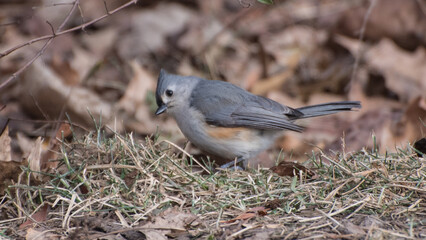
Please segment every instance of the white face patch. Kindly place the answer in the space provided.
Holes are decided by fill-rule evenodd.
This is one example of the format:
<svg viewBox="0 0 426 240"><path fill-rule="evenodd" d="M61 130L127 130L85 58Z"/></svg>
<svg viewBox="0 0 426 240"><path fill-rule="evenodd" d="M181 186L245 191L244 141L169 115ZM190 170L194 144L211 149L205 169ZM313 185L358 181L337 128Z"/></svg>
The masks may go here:
<svg viewBox="0 0 426 240"><path fill-rule="evenodd" d="M195 82L188 81L181 79L176 80L167 82L162 88L161 97L163 103L167 105L167 113L173 116L179 113L187 112L189 110L190 102L189 103L192 90L195 86ZM170 91L174 93L170 95ZM186 113L185 116L189 116ZM170 89L169 94L167 93Z"/></svg>
<svg viewBox="0 0 426 240"><path fill-rule="evenodd" d="M164 104L167 104L172 102L175 97L176 91L176 85L174 84L170 84L162 94L161 96ZM174 93L173 94L172 96L167 96L166 92L168 91L166 90L170 90Z"/></svg>

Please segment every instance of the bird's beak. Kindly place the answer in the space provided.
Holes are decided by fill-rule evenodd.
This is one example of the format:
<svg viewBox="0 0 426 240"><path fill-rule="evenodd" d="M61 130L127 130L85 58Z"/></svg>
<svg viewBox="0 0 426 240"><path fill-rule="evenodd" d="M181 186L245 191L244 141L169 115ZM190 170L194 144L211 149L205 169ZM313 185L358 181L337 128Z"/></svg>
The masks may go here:
<svg viewBox="0 0 426 240"><path fill-rule="evenodd" d="M160 115L161 114L167 110L167 105L163 103L163 104L159 106L155 113L156 115Z"/></svg>

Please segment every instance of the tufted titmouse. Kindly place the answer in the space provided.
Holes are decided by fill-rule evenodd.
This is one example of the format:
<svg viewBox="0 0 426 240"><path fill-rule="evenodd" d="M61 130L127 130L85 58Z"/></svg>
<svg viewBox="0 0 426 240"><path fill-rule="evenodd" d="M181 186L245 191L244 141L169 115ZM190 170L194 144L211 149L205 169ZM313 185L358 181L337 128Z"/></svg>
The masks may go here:
<svg viewBox="0 0 426 240"><path fill-rule="evenodd" d="M156 92L157 107L156 116L166 111L174 118L184 135L198 148L213 155L227 159L235 159L239 162L244 160L244 166L247 167L247 163L250 158L254 157L271 146L279 135L282 130L288 130L302 132L303 127L293 124L294 120L331 114L343 111L348 111L354 108L361 108L360 102L354 101L333 102L294 109L280 104L270 99L252 94L232 84L223 81L213 80L206 80L198 77L173 75L161 70L159 75ZM221 166L224 167L232 166L233 162Z"/></svg>

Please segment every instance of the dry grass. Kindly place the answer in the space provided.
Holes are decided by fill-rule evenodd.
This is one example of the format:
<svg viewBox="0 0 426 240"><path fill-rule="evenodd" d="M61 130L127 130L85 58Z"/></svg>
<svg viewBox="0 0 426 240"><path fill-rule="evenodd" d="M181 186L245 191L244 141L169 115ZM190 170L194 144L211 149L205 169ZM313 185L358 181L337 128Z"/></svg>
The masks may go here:
<svg viewBox="0 0 426 240"><path fill-rule="evenodd" d="M43 238L95 239L99 238L118 239L150 239L179 238L226 239L231 238L276 239L426 239L426 190L424 182L426 174L426 157L418 157L410 146L393 154L380 155L373 150L331 157L321 153L311 155L305 165L317 173L312 179L302 172L296 177L280 177L266 169L246 171L210 171L201 169L193 158L189 160L181 150L177 150L167 142L156 141L148 138L144 141L137 141L130 135L125 137L117 135L106 137L88 134L84 139L63 144L59 169L44 176L44 183L37 185L27 177L33 174L26 168L17 184L10 186L6 195L0 198L0 236L5 239L22 239L33 230ZM40 212L46 208L47 218L29 228L19 229L20 225L29 218L37 222L35 213ZM238 215L242 220L235 220Z"/></svg>

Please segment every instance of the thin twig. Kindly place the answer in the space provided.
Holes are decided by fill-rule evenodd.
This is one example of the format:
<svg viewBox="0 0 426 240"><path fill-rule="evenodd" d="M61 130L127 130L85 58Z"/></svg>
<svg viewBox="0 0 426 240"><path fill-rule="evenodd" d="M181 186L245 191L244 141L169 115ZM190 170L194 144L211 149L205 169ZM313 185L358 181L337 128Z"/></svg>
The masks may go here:
<svg viewBox="0 0 426 240"><path fill-rule="evenodd" d="M346 211L347 210L351 208L361 204L365 202L367 202L371 200L370 196L367 196L367 197L362 200L361 200L343 208L335 211L331 213L330 213L327 215L331 217ZM315 221L320 219L324 217L322 216L317 216L315 217L307 218L303 218L298 222L304 222Z"/></svg>
<svg viewBox="0 0 426 240"><path fill-rule="evenodd" d="M211 171L209 170L202 164L197 160L190 155L190 154L180 147L174 143L167 140L163 140L162 142L165 142L173 146L179 150L183 153L188 157L192 158L192 160L198 164L201 168L209 174L211 174Z"/></svg>
<svg viewBox="0 0 426 240"><path fill-rule="evenodd" d="M369 6L365 15L363 21L360 31L360 35L358 39L359 43L363 41L366 28L368 20L377 2L377 0L371 0L370 6ZM362 53L364 49L363 50L362 44L358 50L358 52L355 57L355 61L352 72L350 82L349 82L347 90L349 90L353 84L355 80L355 78L360 61Z"/></svg>
<svg viewBox="0 0 426 240"><path fill-rule="evenodd" d="M37 59L41 56L53 40L57 35L54 30L52 25L48 22L46 23L51 27L52 31L52 35L48 40L32 59L29 61L22 67L5 81L4 82L0 84L0 89L7 85L10 82L15 79L19 75L27 68ZM66 17L60 26L58 27L57 32L60 32L68 21L69 20L77 5L79 5L79 0L75 0L75 1L71 9ZM14 50L9 52L5 55L1 54L0 57L6 56L8 54L19 48L15 48Z"/></svg>
<svg viewBox="0 0 426 240"><path fill-rule="evenodd" d="M416 0L424 16L425 15L426 17L426 4L421 0Z"/></svg>
<svg viewBox="0 0 426 240"><path fill-rule="evenodd" d="M22 122L39 123L51 123L64 124L68 124L74 127L77 127L85 131L85 132L89 132L89 129L85 127L82 125L74 123L64 120L40 120L26 119L14 118L10 117L6 119L9 121L17 121Z"/></svg>
<svg viewBox="0 0 426 240"><path fill-rule="evenodd" d="M79 4L79 0L76 0L72 8L67 16L55 33L36 38L24 43L11 48L0 54L0 58L6 56L20 48L27 46L39 41L48 40L45 44L35 56L28 62L11 76L2 83L0 85L0 89L5 87L8 84L15 79L39 57L44 53L45 49L49 46L53 39L64 34L79 30L82 30L88 26L100 21L104 19L110 15L115 13L133 4L137 4L137 0L132 0L111 11L100 17L88 22L72 28L62 31L62 29L68 21L74 10Z"/></svg>
<svg viewBox="0 0 426 240"><path fill-rule="evenodd" d="M241 11L236 14L224 24L223 28L212 37L208 40L208 41L197 54L197 55L201 55L205 54L216 41L221 36L228 30L234 26L241 20L250 13L251 13L252 10L251 9L247 10ZM1 58L1 54L0 56Z"/></svg>

